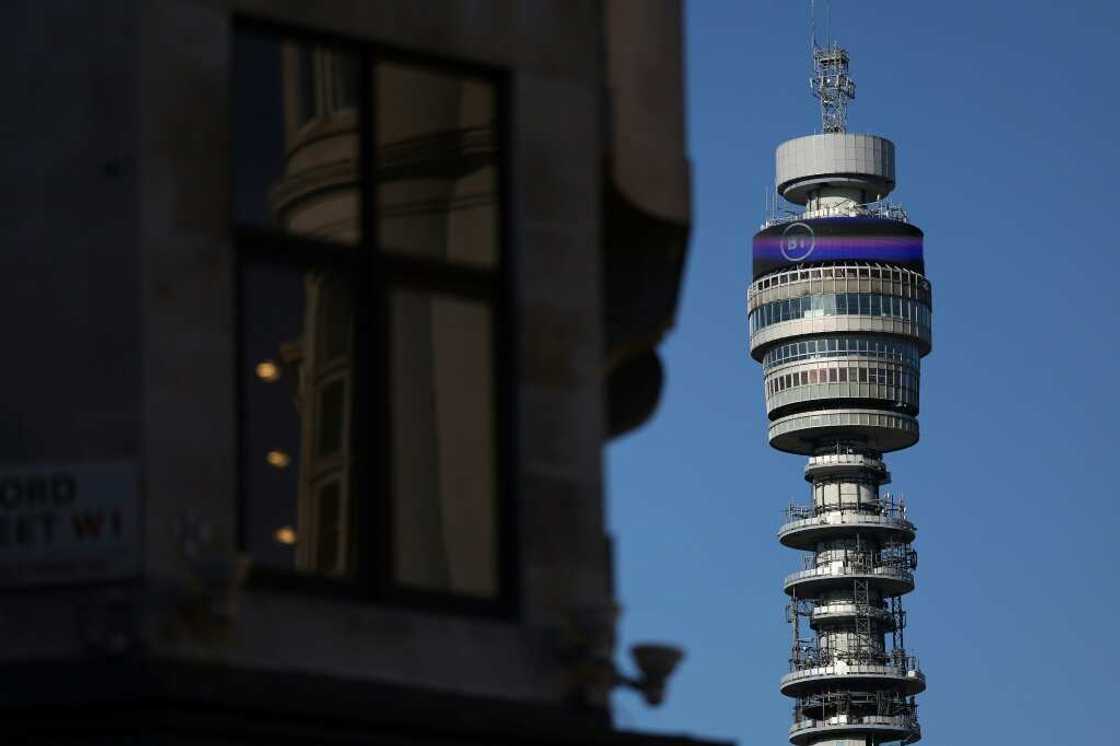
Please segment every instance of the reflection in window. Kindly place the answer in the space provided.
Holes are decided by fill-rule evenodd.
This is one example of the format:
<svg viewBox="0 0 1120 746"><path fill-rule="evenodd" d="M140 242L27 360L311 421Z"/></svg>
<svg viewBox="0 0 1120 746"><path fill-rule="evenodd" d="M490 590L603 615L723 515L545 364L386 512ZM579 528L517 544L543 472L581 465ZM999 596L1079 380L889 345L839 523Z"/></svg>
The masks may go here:
<svg viewBox="0 0 1120 746"><path fill-rule="evenodd" d="M315 53L313 48L305 45L298 48L295 53L298 67L298 89L295 93L294 100L294 106L298 111L297 127L305 124L315 118L318 113L318 100L315 70Z"/></svg>
<svg viewBox="0 0 1120 746"><path fill-rule="evenodd" d="M456 298L400 290L392 295L391 365L393 444L395 575L399 582L410 587L492 597L497 591L495 476L496 457L492 360L491 313L485 304Z"/></svg>
<svg viewBox="0 0 1120 746"><path fill-rule="evenodd" d="M345 572L345 565L343 553L345 545L345 525L343 519L343 506L339 481L330 481L320 488L315 502L314 557L314 565L321 573L335 575Z"/></svg>
<svg viewBox="0 0 1120 746"><path fill-rule="evenodd" d="M344 421L345 389L343 380L336 380L324 386L321 390L320 396L317 457L322 458L334 455L341 450L344 437Z"/></svg>
<svg viewBox="0 0 1120 746"><path fill-rule="evenodd" d="M376 69L378 166L379 238L383 251L486 268L495 266L498 254L496 95L492 82L460 77L419 67L384 63Z"/></svg>
<svg viewBox="0 0 1120 746"><path fill-rule="evenodd" d="M356 55L342 54L333 54L330 58L332 64L331 79L333 86L331 96L334 110L356 109L358 102L359 61Z"/></svg>
<svg viewBox="0 0 1120 746"><path fill-rule="evenodd" d="M234 133L237 155L234 161L234 212L238 224L273 228L326 241L350 244L359 241L360 186L358 176L359 132L353 107L358 85L359 57L351 51L284 40L274 36L241 31L238 35L234 58Z"/></svg>
<svg viewBox="0 0 1120 746"><path fill-rule="evenodd" d="M499 582L498 423L494 354L500 251L498 99L496 83L475 73L379 60L375 49L310 44L240 30L235 44L235 222L258 230L240 232L243 538L257 566L337 578L369 577L371 594L404 589L481 599L503 599ZM373 121L363 128L361 98L368 82L373 82ZM360 178L358 154L372 154L373 173ZM284 454L284 466L269 466L269 454ZM371 452L355 452L367 440L377 445ZM377 142L362 144L363 133L373 133ZM362 225L375 225L374 235L363 235ZM363 59L374 66L363 76Z"/></svg>
<svg viewBox="0 0 1120 746"><path fill-rule="evenodd" d="M340 549L330 549L332 560L324 565L319 545L325 535L333 547L343 547L348 542L340 535L348 507L346 487L350 463L349 386L352 370L351 358L331 358L320 353L331 345L315 344L334 326L351 329L349 294L337 291L341 286L333 272L260 262L242 267L242 358L243 424L246 543L257 565L334 575L350 573ZM278 361L275 374L264 378L256 371L261 361ZM285 453L286 469L277 469L269 453ZM332 533L324 533L323 505L327 505ZM291 541L276 538L283 527L292 527ZM333 485L325 493L324 482Z"/></svg>

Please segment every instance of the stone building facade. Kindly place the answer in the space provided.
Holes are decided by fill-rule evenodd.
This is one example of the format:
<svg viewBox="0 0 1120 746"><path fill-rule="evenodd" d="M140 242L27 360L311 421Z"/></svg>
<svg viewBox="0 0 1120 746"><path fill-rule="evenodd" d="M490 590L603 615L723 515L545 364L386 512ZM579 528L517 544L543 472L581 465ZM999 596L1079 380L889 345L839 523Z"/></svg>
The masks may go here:
<svg viewBox="0 0 1120 746"><path fill-rule="evenodd" d="M610 665L615 619L610 541L603 524L602 448L605 440L643 424L658 404L662 373L656 346L673 323L690 225L689 165L685 151L681 10L676 0L480 0L280 2L261 0L17 0L0 8L12 109L0 124L6 158L0 229L10 361L0 371L0 593L0 674L6 723L35 742L80 743L682 743L687 740L626 733L612 727L608 691L626 677Z"/></svg>

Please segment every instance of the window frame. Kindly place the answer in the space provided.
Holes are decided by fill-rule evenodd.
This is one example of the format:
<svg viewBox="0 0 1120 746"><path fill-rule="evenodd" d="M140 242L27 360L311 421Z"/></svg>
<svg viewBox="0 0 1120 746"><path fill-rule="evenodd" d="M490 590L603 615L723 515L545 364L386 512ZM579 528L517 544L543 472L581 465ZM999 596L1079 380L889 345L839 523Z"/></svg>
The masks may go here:
<svg viewBox="0 0 1120 746"><path fill-rule="evenodd" d="M244 345L241 314L246 266L258 261L305 269L331 267L353 274L354 326L354 378L350 412L352 461L348 476L352 504L346 518L356 529L345 552L355 558L351 576L341 579L273 567L254 567L248 587L344 598L416 610L510 619L519 616L520 577L516 535L516 330L512 236L512 155L511 78L510 70L450 56L437 56L362 39L296 27L237 13L231 23L229 97L237 96L233 59L239 34L273 35L277 40L318 46L355 55L359 65L357 114L359 138L360 239L353 245L335 243L273 228L238 223L235 210L229 209L236 270L233 372L237 412L237 537L240 548L247 552L245 397L242 364ZM491 311L491 356L494 415L495 540L497 593L491 599L406 586L394 581L392 525L392 450L389 351L391 294L398 289L484 302ZM484 269L383 251L379 243L376 170L376 65L383 62L420 66L432 71L489 81L494 87L497 156L497 259L494 267ZM231 180L237 156L235 141L229 154ZM234 131L231 105L230 132Z"/></svg>

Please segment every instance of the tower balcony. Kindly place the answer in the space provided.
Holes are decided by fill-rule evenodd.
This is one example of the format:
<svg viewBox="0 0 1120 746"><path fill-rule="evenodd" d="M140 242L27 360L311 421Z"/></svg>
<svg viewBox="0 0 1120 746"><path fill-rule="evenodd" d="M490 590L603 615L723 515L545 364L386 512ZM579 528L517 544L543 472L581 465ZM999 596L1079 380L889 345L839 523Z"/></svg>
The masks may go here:
<svg viewBox="0 0 1120 746"><path fill-rule="evenodd" d="M835 624L849 622L862 614L867 617L881 629L885 631L894 629L897 625L897 620L890 610L876 606L863 607L853 601L831 601L816 604L809 613L809 622L811 627L815 629L820 625L829 624Z"/></svg>
<svg viewBox="0 0 1120 746"><path fill-rule="evenodd" d="M867 738L875 742L900 741L905 744L913 744L921 739L920 725L914 715L900 715L888 716L872 715L862 716L840 715L823 720L803 719L795 722L791 727L789 733L789 741L796 746L804 746L826 739L838 739L845 738L860 739Z"/></svg>
<svg viewBox="0 0 1120 746"><path fill-rule="evenodd" d="M769 436L770 446L785 452L810 456L824 444L831 442L856 442L881 453L905 449L915 444L919 438L919 426L916 418L905 413L871 409L828 409L830 410L803 412L779 418L769 424Z"/></svg>
<svg viewBox="0 0 1120 746"><path fill-rule="evenodd" d="M858 532L881 541L909 543L915 539L916 527L896 512L878 514L871 512L839 509L817 512L811 507L792 506L787 512L787 520L780 528L777 535L783 545L794 549L812 550L821 542Z"/></svg>
<svg viewBox="0 0 1120 746"><path fill-rule="evenodd" d="M882 315L876 316L838 313L834 315L806 316L779 321L762 326L756 326L750 336L750 354L757 360L761 360L766 350L782 341L817 335L855 334L880 335L890 335L912 341L917 345L923 356L929 353L932 347L932 336L928 320L924 318L903 318ZM767 309L762 313L771 314L773 310ZM920 313L925 316L925 309Z"/></svg>
<svg viewBox="0 0 1120 746"><path fill-rule="evenodd" d="M789 595L795 595L799 598L815 598L827 591L851 588L853 581L866 581L883 596L901 596L914 590L915 584L913 573L907 566L893 564L873 566L837 562L796 572L785 577L784 590Z"/></svg>
<svg viewBox="0 0 1120 746"><path fill-rule="evenodd" d="M793 670L780 679L780 692L787 697L801 697L824 688L860 690L879 690L890 689L903 692L907 696L919 694L926 689L926 680L916 657L903 655L891 656L831 656L824 653L793 662Z"/></svg>
<svg viewBox="0 0 1120 746"><path fill-rule="evenodd" d="M805 479L810 482L814 480L855 475L865 477L869 474L873 475L877 484L884 484L890 481L890 474L882 460L862 453L838 451L834 453L820 453L811 457L803 470Z"/></svg>

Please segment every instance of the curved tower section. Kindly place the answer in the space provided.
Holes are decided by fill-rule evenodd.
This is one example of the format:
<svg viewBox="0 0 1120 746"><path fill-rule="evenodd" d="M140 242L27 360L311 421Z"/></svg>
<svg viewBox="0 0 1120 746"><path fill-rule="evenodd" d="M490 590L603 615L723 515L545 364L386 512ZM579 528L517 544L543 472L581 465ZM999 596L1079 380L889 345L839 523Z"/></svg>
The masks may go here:
<svg viewBox="0 0 1120 746"><path fill-rule="evenodd" d="M901 208L884 200L895 187L895 147L884 137L846 133L835 102L854 95L854 84L847 76L847 52L834 45L821 49L814 44L814 61L843 59L844 78L822 74L812 80L814 94L821 99L824 133L790 140L776 149L776 192L796 208L770 216L753 241L753 275L748 295L750 355L763 366L769 442L775 449L809 457L803 474L811 489L808 504L790 506L777 536L783 545L803 553L802 568L784 578L793 633L789 672L780 681L781 692L795 701L790 741L799 746L858 746L917 742L921 737L915 698L927 685L917 660L905 647L903 597L914 589L917 557L912 545L916 532L903 501L883 490L890 480L883 454L913 446L918 440L920 362L931 349L931 286L924 274L923 235Z"/></svg>

